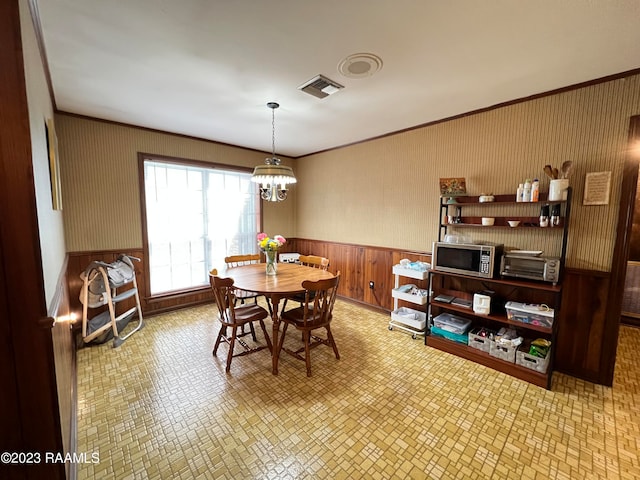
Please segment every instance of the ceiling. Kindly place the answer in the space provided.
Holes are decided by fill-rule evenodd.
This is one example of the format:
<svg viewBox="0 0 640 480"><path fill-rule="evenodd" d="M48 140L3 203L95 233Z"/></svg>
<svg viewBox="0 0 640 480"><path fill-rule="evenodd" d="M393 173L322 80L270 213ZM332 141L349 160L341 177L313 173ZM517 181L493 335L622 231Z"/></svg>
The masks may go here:
<svg viewBox="0 0 640 480"><path fill-rule="evenodd" d="M272 140L271 110L265 105L273 100L281 105L275 112L275 142L277 154L295 157L337 147L528 96L640 68L640 3L636 0L539 0L527 2L516 0L315 0L39 0L38 8L56 107L61 111L202 138L269 152ZM376 74L350 78L338 72L340 62L347 57L360 52L379 56L383 66ZM345 87L321 100L297 88L320 73Z"/></svg>

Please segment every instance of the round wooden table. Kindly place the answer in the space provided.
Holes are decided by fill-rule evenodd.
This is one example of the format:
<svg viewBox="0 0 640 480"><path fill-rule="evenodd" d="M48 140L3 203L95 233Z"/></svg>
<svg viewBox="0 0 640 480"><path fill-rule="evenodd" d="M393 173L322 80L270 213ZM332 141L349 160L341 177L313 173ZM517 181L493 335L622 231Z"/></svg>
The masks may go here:
<svg viewBox="0 0 640 480"><path fill-rule="evenodd" d="M280 300L284 297L303 292L302 282L306 280L315 281L333 278L333 274L328 271L292 263L278 263L277 275L273 276L265 274L266 263L258 263L225 269L223 275L233 278L235 287L242 290L256 292L266 296L270 299L272 306L272 316L273 324L272 343L273 347L272 358L272 371L273 375L278 375L278 359L279 355L277 350L280 318L279 320L278 308Z"/></svg>

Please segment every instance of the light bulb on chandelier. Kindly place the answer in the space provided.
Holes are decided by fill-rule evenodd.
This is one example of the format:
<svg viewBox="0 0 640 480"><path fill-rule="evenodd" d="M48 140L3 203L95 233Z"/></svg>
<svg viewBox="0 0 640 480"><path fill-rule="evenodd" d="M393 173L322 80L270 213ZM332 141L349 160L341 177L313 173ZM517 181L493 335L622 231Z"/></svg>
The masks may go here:
<svg viewBox="0 0 640 480"><path fill-rule="evenodd" d="M265 159L265 165L255 166L251 181L259 184L261 199L268 201L276 202L285 200L287 197L287 185L296 183L297 181L291 167L281 165L281 160L275 156L275 111L280 105L274 102L269 102L266 106L272 109L272 156Z"/></svg>

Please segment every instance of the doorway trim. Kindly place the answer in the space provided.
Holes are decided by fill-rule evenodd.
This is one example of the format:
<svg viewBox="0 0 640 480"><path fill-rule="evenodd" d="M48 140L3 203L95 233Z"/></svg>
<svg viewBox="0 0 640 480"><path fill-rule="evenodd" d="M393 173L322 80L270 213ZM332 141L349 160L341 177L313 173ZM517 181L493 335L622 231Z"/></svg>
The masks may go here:
<svg viewBox="0 0 640 480"><path fill-rule="evenodd" d="M627 148L625 155L618 221L611 270L605 325L603 333L603 349L601 360L600 370L603 374L602 382L606 385L613 385L613 380L616 354L622 309L622 301L629 253L631 241L631 232L640 163L640 114L630 118L630 122Z"/></svg>

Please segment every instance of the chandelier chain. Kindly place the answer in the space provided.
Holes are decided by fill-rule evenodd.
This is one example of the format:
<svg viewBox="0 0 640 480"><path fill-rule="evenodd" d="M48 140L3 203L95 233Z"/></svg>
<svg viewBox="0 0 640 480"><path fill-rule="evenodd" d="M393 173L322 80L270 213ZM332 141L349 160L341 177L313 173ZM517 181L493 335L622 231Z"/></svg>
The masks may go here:
<svg viewBox="0 0 640 480"><path fill-rule="evenodd" d="M275 109L279 107L279 104L275 102L269 102L266 106L272 109L272 157L265 159L265 165L255 167L251 180L259 185L260 196L264 201L277 202L287 199L287 185L296 183L297 181L291 167L283 166L280 165L281 161L275 155Z"/></svg>
<svg viewBox="0 0 640 480"><path fill-rule="evenodd" d="M275 159L275 110L276 109L272 108L272 155Z"/></svg>

